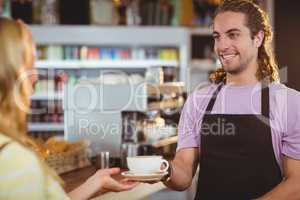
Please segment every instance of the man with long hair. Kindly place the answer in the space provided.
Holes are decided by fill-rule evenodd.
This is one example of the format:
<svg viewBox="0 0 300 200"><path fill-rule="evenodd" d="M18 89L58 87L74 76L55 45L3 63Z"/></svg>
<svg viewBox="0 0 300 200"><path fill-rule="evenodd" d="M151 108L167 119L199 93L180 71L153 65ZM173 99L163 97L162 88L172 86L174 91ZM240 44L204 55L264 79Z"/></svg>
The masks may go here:
<svg viewBox="0 0 300 200"><path fill-rule="evenodd" d="M248 0L224 0L215 13L213 26L214 50L223 66L214 72L210 77L212 84L198 89L190 95L183 109L179 125L179 134L178 146L175 158L170 164L169 173L164 181L165 185L175 190L185 190L190 186L198 165L200 169L197 188L196 199L207 200L232 199L300 199L300 122L300 93L279 83L278 69L271 49L272 31L266 14L259 6Z"/></svg>

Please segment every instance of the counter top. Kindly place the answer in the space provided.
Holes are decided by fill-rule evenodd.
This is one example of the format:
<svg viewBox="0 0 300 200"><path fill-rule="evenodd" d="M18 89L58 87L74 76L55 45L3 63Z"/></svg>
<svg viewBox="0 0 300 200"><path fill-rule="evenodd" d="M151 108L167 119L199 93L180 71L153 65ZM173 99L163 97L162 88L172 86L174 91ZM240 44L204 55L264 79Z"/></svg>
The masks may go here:
<svg viewBox="0 0 300 200"><path fill-rule="evenodd" d="M69 192L74 189L80 185L89 177L96 172L96 168L93 166L90 166L86 167L68 172L60 175L62 179L63 179L65 183L64 188L66 192Z"/></svg>
<svg viewBox="0 0 300 200"><path fill-rule="evenodd" d="M166 188L163 184L164 183L158 182L160 183L153 184L141 183L136 187L133 189L129 191L120 192L118 193L110 192L98 197L94 198L94 200L107 200L118 199L122 199L126 196L126 199L135 200L143 200L147 199L147 197L154 193L158 192ZM90 176L94 173L96 172L96 171L95 167L91 166L89 166L84 168L76 170L66 173L62 174L61 177L65 182L65 191L68 192L72 190L81 184ZM120 175L115 178L119 178L122 176Z"/></svg>

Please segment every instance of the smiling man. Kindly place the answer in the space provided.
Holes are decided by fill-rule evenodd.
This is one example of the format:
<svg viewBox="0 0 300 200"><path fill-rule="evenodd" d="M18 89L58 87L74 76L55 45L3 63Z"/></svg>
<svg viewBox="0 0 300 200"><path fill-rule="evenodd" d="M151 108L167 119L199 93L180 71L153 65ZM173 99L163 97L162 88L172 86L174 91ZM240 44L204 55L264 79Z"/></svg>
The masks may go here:
<svg viewBox="0 0 300 200"><path fill-rule="evenodd" d="M272 39L272 31L265 12L252 2L245 0L225 0L216 11L213 26L214 49L223 67L216 70L210 77L212 84L199 88L190 95L185 105L181 115L178 134L179 135L178 146L175 158L170 164L169 172L164 182L166 186L175 190L185 190L191 185L197 166L200 168L196 195L195 199L206 200L217 200L221 199L240 200L258 199L262 200L273 199L291 200L300 198L300 93L283 85L279 82L278 69L270 47Z"/></svg>
<svg viewBox="0 0 300 200"><path fill-rule="evenodd" d="M236 75L246 70L255 69L256 65L258 45L261 45L262 40L263 36L263 32L261 30L255 37L255 41L251 38L251 34L249 29L245 25L246 18L245 14L241 13L233 12L227 12L223 13L220 13L215 19L213 35L215 42L215 51L218 55L222 64L224 70L230 74ZM251 64L252 68L249 67Z"/></svg>

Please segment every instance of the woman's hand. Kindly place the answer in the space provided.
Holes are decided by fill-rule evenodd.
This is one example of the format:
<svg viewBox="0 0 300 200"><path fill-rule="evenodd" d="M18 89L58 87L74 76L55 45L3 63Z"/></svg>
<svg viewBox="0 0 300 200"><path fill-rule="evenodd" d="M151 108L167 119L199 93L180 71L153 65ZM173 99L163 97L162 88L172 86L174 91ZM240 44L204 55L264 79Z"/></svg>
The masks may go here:
<svg viewBox="0 0 300 200"><path fill-rule="evenodd" d="M111 175L116 175L120 173L120 169L118 168L111 168L109 169L98 170L92 177L91 176L88 180L86 180L91 182L91 184L97 184L97 181L99 184L98 192L103 193L110 191L115 192L117 192L129 190L135 187L135 186L139 183L130 181L127 179L123 179L119 181L118 181L111 177Z"/></svg>
<svg viewBox="0 0 300 200"><path fill-rule="evenodd" d="M70 196L72 200L86 200L104 193L109 191L116 192L124 191L129 190L133 188L139 184L136 182L129 181L128 179L123 179L119 181L118 181L110 176L115 175L116 175L120 173L120 169L118 168L111 168L109 169L102 169L97 171L96 173L86 180L87 181L74 190L69 193L69 197Z"/></svg>

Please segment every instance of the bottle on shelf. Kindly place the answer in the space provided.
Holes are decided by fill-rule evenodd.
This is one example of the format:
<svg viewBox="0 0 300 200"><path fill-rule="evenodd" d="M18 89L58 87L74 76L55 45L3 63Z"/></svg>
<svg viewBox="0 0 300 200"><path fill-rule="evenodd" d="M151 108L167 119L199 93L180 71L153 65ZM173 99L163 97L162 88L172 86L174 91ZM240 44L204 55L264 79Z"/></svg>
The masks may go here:
<svg viewBox="0 0 300 200"><path fill-rule="evenodd" d="M117 11L115 6L114 1L108 0L91 0L90 3L90 8L91 8L90 12L91 24L100 25L117 25L118 23L118 16L116 11Z"/></svg>
<svg viewBox="0 0 300 200"><path fill-rule="evenodd" d="M48 46L38 46L38 56L40 60L101 60L128 60L132 59L143 60L147 59L150 60L179 60L178 51L176 48L165 48L143 47L130 48L126 47L104 47L84 46L86 45L80 46L71 46L67 45L63 46L52 45Z"/></svg>
<svg viewBox="0 0 300 200"><path fill-rule="evenodd" d="M58 24L59 22L59 21L58 0L40 0L38 1L32 1L33 11L32 16L33 14L33 23L38 24Z"/></svg>
<svg viewBox="0 0 300 200"><path fill-rule="evenodd" d="M31 106L31 114L29 114L28 118L28 122L33 123L63 123L63 114L62 101L58 100L50 100L52 101L44 100L35 100L37 101L32 101Z"/></svg>
<svg viewBox="0 0 300 200"><path fill-rule="evenodd" d="M68 81L68 77L69 78L67 73L63 70L59 70L59 72L58 70L55 76L55 91L59 91L59 92L63 91L63 90L65 83L69 82Z"/></svg>

